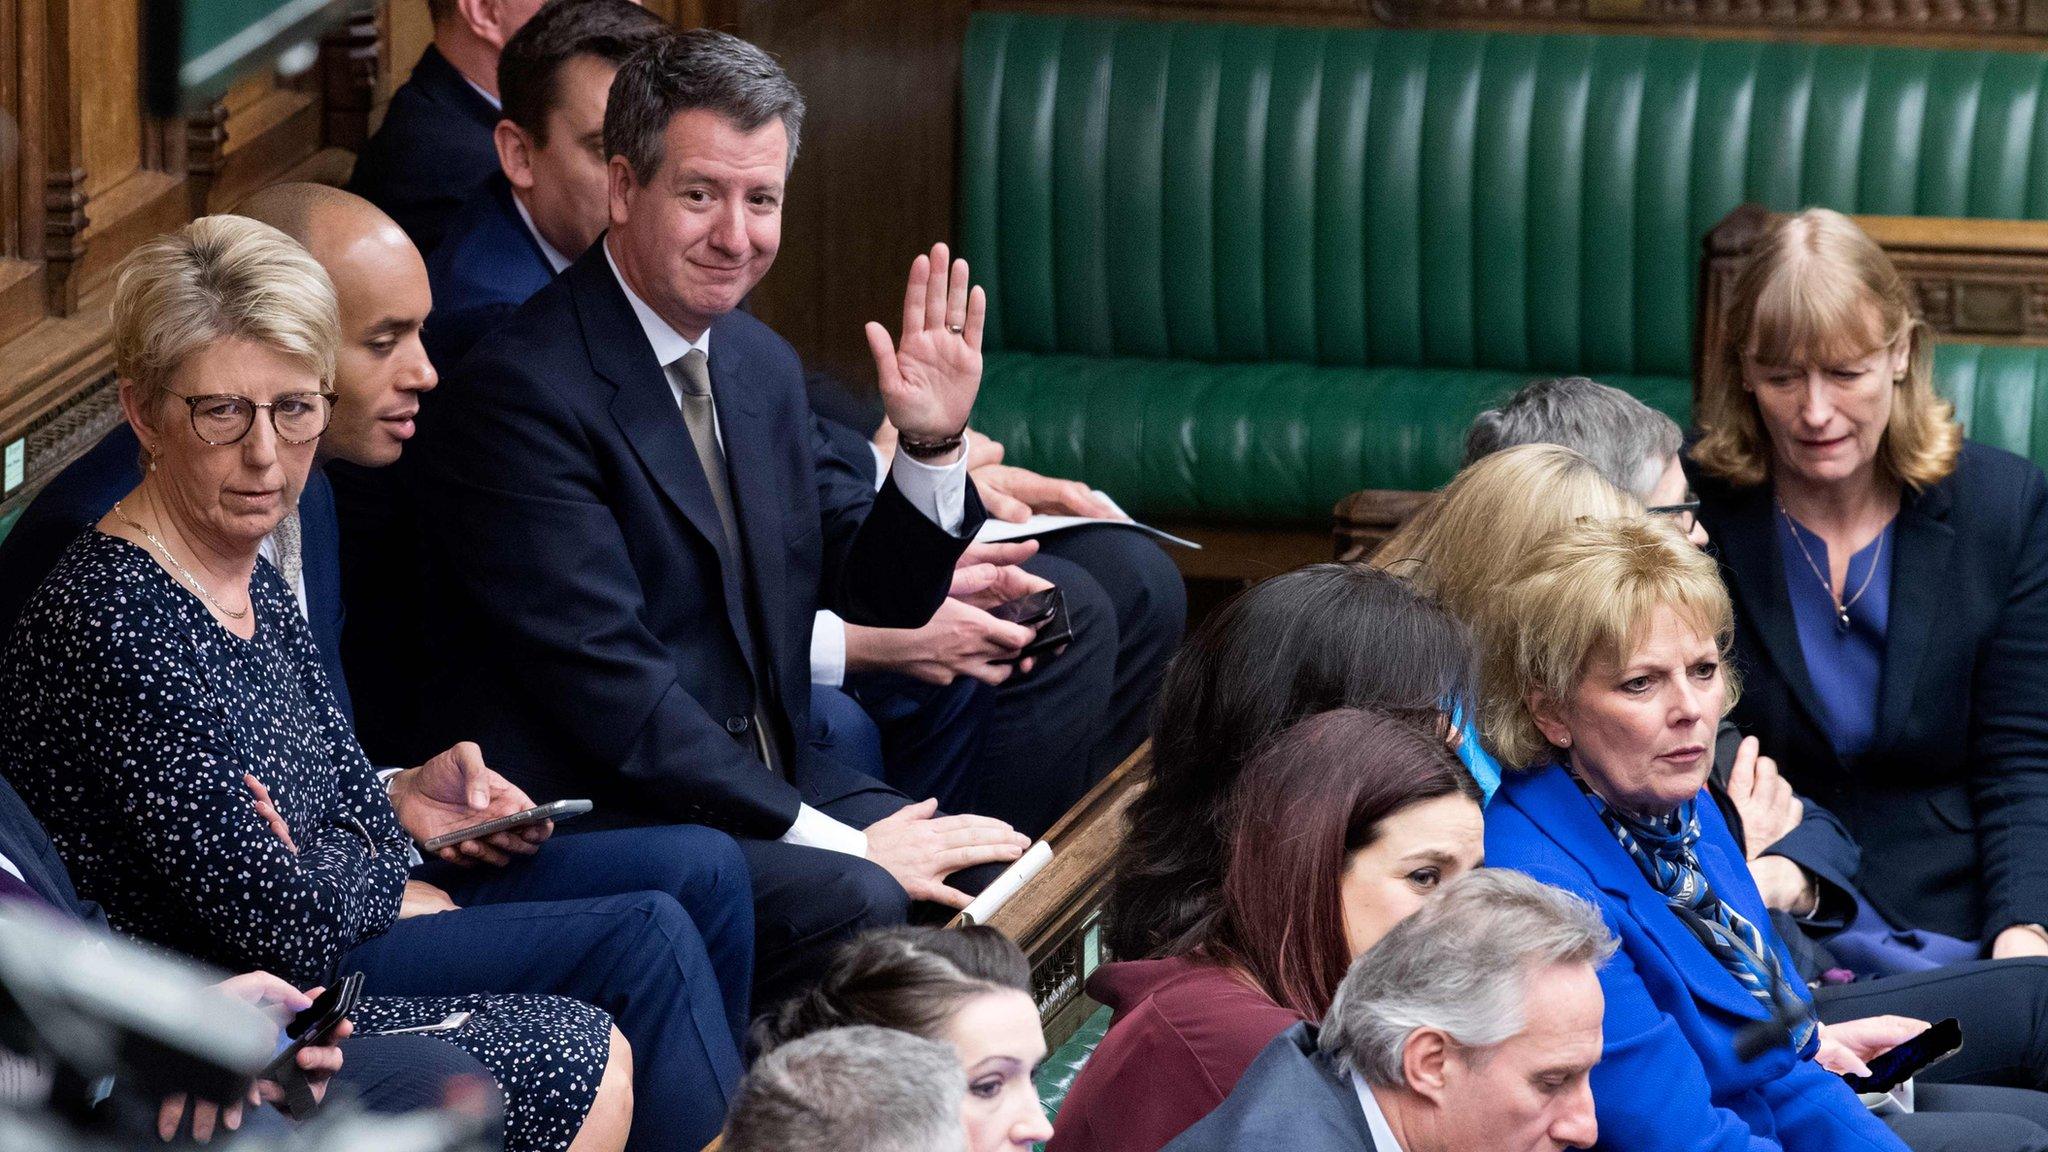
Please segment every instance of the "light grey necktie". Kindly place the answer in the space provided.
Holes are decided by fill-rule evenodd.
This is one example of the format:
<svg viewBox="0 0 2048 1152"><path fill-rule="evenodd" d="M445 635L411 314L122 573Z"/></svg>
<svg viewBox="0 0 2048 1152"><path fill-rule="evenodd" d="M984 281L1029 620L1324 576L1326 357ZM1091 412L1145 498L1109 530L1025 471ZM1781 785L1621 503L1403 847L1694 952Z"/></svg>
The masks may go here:
<svg viewBox="0 0 2048 1152"><path fill-rule="evenodd" d="M744 580L744 563L734 516L724 455L718 436L707 358L703 350L691 349L676 363L677 379L681 388L681 409L725 534L725 541L731 561L739 566Z"/></svg>
<svg viewBox="0 0 2048 1152"><path fill-rule="evenodd" d="M706 354L694 348L673 365L681 393L680 406L724 531L727 561L731 563L747 596L752 596L745 559L734 516L724 454L718 436ZM757 703L752 720L757 753L771 770L785 775L785 761L758 704L767 694L757 683L756 692Z"/></svg>

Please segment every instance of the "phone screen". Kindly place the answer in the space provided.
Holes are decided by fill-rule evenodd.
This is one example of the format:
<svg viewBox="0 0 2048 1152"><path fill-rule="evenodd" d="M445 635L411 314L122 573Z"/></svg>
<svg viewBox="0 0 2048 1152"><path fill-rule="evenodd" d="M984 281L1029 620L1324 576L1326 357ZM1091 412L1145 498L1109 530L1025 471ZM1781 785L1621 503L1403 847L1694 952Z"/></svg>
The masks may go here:
<svg viewBox="0 0 2048 1152"><path fill-rule="evenodd" d="M1869 1061L1870 1076L1845 1075L1844 1080L1858 1093L1886 1092L1922 1070L1959 1050L1962 1044L1962 1036L1958 1019L1948 1018Z"/></svg>

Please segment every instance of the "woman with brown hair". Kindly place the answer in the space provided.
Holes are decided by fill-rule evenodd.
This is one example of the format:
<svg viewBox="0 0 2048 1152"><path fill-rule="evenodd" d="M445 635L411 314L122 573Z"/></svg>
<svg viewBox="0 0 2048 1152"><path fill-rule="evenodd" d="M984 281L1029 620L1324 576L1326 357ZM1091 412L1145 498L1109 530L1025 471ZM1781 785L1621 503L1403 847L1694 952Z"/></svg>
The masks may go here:
<svg viewBox="0 0 2048 1152"><path fill-rule="evenodd" d="M1110 1029L1079 1075L1062 1109L1053 1152L1155 1152L1219 1104L1260 1051L1295 1022L1321 1020L1352 960L1436 893L1443 883L1479 865L1483 833L1478 788L1434 728L1371 709L1342 708L1312 716L1280 735L1246 764L1225 800L1224 843L1228 845L1219 912L1183 954L1106 965L1090 982L1090 992L1116 1010Z"/></svg>
<svg viewBox="0 0 2048 1152"><path fill-rule="evenodd" d="M1932 389L1930 329L1915 312L1905 283L1883 251L1845 216L1816 208L1782 219L1760 243L1732 289L1721 347L1708 350L1698 416L1704 434L1691 453L1702 519L1722 549L1724 575L1737 607L1734 657L1749 688L1732 719L1767 745L1797 788L1840 815L1866 851L1860 881L1880 918L1984 943L1992 957L2048 956L2048 665L2048 479L2027 459L1964 440L1952 407Z"/></svg>

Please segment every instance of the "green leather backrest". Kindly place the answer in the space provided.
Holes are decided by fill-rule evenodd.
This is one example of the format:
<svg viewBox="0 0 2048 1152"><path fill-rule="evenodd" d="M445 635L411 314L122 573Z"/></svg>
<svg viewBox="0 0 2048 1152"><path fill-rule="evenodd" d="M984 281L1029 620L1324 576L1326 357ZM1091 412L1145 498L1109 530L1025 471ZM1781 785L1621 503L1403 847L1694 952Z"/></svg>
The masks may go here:
<svg viewBox="0 0 2048 1152"><path fill-rule="evenodd" d="M1622 36L1566 36L1150 22L980 11L973 16L965 49L960 237L990 295L994 347L1025 351L1178 359L1688 375L1699 242L1709 228L1744 200L1783 210L1814 204L1860 213L1994 217L2048 216L2048 56Z"/></svg>

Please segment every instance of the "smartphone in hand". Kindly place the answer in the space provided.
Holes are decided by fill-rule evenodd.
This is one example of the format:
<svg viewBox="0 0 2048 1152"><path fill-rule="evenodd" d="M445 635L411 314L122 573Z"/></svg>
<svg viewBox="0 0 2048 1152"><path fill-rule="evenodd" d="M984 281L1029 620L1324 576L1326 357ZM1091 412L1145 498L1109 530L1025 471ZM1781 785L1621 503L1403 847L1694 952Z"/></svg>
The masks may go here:
<svg viewBox="0 0 2048 1152"><path fill-rule="evenodd" d="M560 822L593 811L593 801L572 799L555 801L474 825L435 837L424 843L425 851L434 852L452 845L548 821Z"/></svg>

